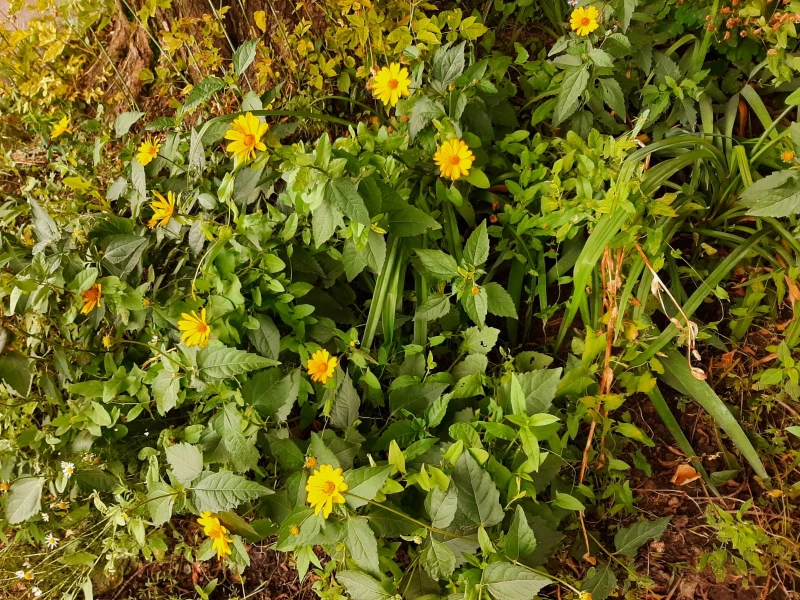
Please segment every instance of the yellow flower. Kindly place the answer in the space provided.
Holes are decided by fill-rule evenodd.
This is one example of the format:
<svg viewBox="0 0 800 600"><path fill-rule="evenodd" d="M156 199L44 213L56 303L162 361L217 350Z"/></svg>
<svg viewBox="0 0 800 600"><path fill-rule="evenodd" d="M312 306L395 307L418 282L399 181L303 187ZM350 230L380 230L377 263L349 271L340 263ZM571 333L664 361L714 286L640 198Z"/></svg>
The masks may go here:
<svg viewBox="0 0 800 600"><path fill-rule="evenodd" d="M570 27L580 36L586 36L597 29L599 26L598 22L599 12L595 6L579 7L572 12L570 19Z"/></svg>
<svg viewBox="0 0 800 600"><path fill-rule="evenodd" d="M161 145L159 140L148 137L143 142L138 149L137 156L138 162L143 166L147 165L158 155Z"/></svg>
<svg viewBox="0 0 800 600"><path fill-rule="evenodd" d="M327 519L332 511L334 503L339 504L344 504L346 498L341 494L349 488L344 481L341 468L334 469L331 465L322 465L309 477L306 489L308 501L317 516L322 510L323 518Z"/></svg>
<svg viewBox="0 0 800 600"><path fill-rule="evenodd" d="M191 311L191 314L185 313L181 314L182 319L178 321L178 327L182 333L181 338L188 346L200 346L200 348L205 348L209 342L210 334L210 328L206 319L206 309L202 308L199 317L195 311Z"/></svg>
<svg viewBox="0 0 800 600"><path fill-rule="evenodd" d="M316 467L318 463L317 459L314 456L310 456L305 458L305 464L306 468L312 469Z"/></svg>
<svg viewBox="0 0 800 600"><path fill-rule="evenodd" d="M410 92L409 87L411 82L407 69L402 67L397 63L392 63L387 67L383 67L372 79L371 84L373 96L382 102L386 105L396 106L401 96L408 96Z"/></svg>
<svg viewBox="0 0 800 600"><path fill-rule="evenodd" d="M51 139L55 139L65 133L72 134L72 130L70 127L70 119L64 116L57 123L53 125L51 132Z"/></svg>
<svg viewBox="0 0 800 600"><path fill-rule="evenodd" d="M338 360L330 355L328 351L323 349L313 353L311 357L307 362L307 371L313 381L322 383L324 385L333 376L335 369L338 364Z"/></svg>
<svg viewBox="0 0 800 600"><path fill-rule="evenodd" d="M446 177L455 181L462 176L468 175L474 161L474 156L464 141L455 138L446 141L438 148L434 156L434 161L440 169L442 177Z"/></svg>
<svg viewBox="0 0 800 600"><path fill-rule="evenodd" d="M169 223L174 213L176 200L173 192L169 191L166 200L158 191L153 192L157 199L151 201L151 207L153 211L153 216L148 222L148 227L153 228L157 226L164 227Z"/></svg>
<svg viewBox="0 0 800 600"><path fill-rule="evenodd" d="M249 112L244 115L237 117L233 122L230 129L225 133L225 139L232 141L227 147L227 151L233 154L236 162L244 162L255 158L256 150L265 151L267 146L260 140L268 130L268 125L265 123L260 123L258 118Z"/></svg>
<svg viewBox="0 0 800 600"><path fill-rule="evenodd" d="M9 489L9 485L8 483L3 481L4 482L0 482L0 493L6 493Z"/></svg>
<svg viewBox="0 0 800 600"><path fill-rule="evenodd" d="M82 292L83 306L81 310L81 314L88 314L101 303L102 287L100 283L96 283L88 290Z"/></svg>
<svg viewBox="0 0 800 600"><path fill-rule="evenodd" d="M233 540L227 536L228 530L222 525L217 517L208 511L203 511L197 523L202 526L205 534L213 540L212 548L216 551L219 559L231 554L230 542Z"/></svg>
<svg viewBox="0 0 800 600"><path fill-rule="evenodd" d="M105 348L109 348L113 345L113 341L111 337L109 336L104 336L102 339L102 343Z"/></svg>
<svg viewBox="0 0 800 600"><path fill-rule="evenodd" d="M296 525L291 525L290 529L290 533L294 536L295 536L299 535L300 531L299 527Z"/></svg>
<svg viewBox="0 0 800 600"><path fill-rule="evenodd" d="M782 158L784 162L792 162L794 158L794 152L790 151L786 151L782 153Z"/></svg>

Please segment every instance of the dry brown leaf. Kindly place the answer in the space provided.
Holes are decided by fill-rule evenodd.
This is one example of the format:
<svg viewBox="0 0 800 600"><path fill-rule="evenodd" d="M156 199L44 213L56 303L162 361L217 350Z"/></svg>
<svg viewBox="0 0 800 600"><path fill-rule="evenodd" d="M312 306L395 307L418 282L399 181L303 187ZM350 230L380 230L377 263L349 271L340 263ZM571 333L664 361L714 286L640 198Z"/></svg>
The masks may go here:
<svg viewBox="0 0 800 600"><path fill-rule="evenodd" d="M678 466L671 480L671 483L681 486L686 485L700 478L702 476L691 465L684 463Z"/></svg>

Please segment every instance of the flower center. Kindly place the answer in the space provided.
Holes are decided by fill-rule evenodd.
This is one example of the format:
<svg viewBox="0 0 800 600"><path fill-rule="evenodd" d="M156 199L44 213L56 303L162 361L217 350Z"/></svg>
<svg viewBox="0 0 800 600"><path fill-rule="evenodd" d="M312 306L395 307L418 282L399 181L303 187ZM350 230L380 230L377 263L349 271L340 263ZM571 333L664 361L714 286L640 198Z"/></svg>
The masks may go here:
<svg viewBox="0 0 800 600"><path fill-rule="evenodd" d="M399 84L398 80L396 79L391 79L387 82L387 86L390 90L394 90L398 88Z"/></svg>
<svg viewBox="0 0 800 600"><path fill-rule="evenodd" d="M244 145L247 147L254 147L256 142L255 137L253 134L246 134L244 137Z"/></svg>
<svg viewBox="0 0 800 600"><path fill-rule="evenodd" d="M336 491L336 487L335 483L331 481L326 481L323 487L323 492L327 495L331 495Z"/></svg>
<svg viewBox="0 0 800 600"><path fill-rule="evenodd" d="M455 155L450 158L450 162L453 166L457 166L459 165L461 161L461 157L457 155Z"/></svg>
<svg viewBox="0 0 800 600"><path fill-rule="evenodd" d="M589 26L591 23L591 19L587 17L584 17L581 22L581 25L584 26Z"/></svg>
<svg viewBox="0 0 800 600"><path fill-rule="evenodd" d="M155 146L151 146L148 150L148 152L151 156L155 156L157 153L157 149Z"/></svg>
<svg viewBox="0 0 800 600"><path fill-rule="evenodd" d="M208 329L208 328L207 324L201 322L197 324L197 331L200 333L205 333Z"/></svg>
<svg viewBox="0 0 800 600"><path fill-rule="evenodd" d="M86 297L87 301L92 301L96 302L97 301L99 297L99 293L96 289L92 288L86 292Z"/></svg>

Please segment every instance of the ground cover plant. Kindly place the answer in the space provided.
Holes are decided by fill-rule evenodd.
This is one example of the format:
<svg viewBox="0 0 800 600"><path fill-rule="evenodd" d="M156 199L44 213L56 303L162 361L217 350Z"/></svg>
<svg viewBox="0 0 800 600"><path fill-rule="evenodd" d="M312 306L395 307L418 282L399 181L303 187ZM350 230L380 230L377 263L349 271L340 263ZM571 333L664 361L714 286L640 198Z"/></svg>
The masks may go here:
<svg viewBox="0 0 800 600"><path fill-rule="evenodd" d="M790 598L796 593L799 386L795 354L800 338L797 157L800 153L794 3L632 1L404 3L394 1L243 4L68 0L38 3L32 22L0 31L0 190L0 596L41 598L283 598L423 599Z"/></svg>

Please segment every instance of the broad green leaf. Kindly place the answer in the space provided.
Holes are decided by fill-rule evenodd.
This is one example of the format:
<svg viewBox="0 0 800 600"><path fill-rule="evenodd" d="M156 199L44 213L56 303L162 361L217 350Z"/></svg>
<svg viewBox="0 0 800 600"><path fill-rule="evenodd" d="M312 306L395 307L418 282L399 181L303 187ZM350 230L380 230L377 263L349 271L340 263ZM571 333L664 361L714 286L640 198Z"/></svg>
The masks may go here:
<svg viewBox="0 0 800 600"><path fill-rule="evenodd" d="M280 369L274 368L257 373L246 382L242 388L242 397L245 403L254 406L261 416L280 422L284 422L288 416L298 397L301 377L299 369L295 369L284 375Z"/></svg>
<svg viewBox="0 0 800 600"><path fill-rule="evenodd" d="M357 565L369 574L376 576L380 575L379 558L377 541L367 519L362 517L348 517L345 523L345 535L344 542L350 556Z"/></svg>
<svg viewBox="0 0 800 600"><path fill-rule="evenodd" d="M42 487L46 480L42 477L24 477L17 480L11 485L6 504L6 519L9 524L15 524L23 522L40 512L41 508L41 503Z"/></svg>
<svg viewBox="0 0 800 600"><path fill-rule="evenodd" d="M418 97L411 109L409 121L409 136L412 142L420 132L433 120L444 116L445 112L443 107L439 102L432 100L428 95L423 95Z"/></svg>
<svg viewBox="0 0 800 600"><path fill-rule="evenodd" d="M247 332L248 337L258 351L261 355L274 360L278 359L280 348L280 333L273 321L269 316L262 314L256 314L255 317L259 325L258 329L252 329Z"/></svg>
<svg viewBox="0 0 800 600"><path fill-rule="evenodd" d="M121 137L127 134L132 126L146 113L143 112L135 111L123 112L116 118L114 127L116 136Z"/></svg>
<svg viewBox="0 0 800 600"><path fill-rule="evenodd" d="M233 62L235 73L238 75L242 75L252 63L256 55L256 49L259 42L259 38L254 38L243 43L236 51L233 56Z"/></svg>
<svg viewBox="0 0 800 600"><path fill-rule="evenodd" d="M166 457L169 464L176 479L184 486L190 486L192 481L202 472L203 466L203 457L201 452L196 446L186 443L180 443L166 448Z"/></svg>
<svg viewBox="0 0 800 600"><path fill-rule="evenodd" d="M795 171L789 170L775 172L757 181L745 189L741 196L741 203L749 209L747 214L752 216L780 218L800 214L800 178Z"/></svg>
<svg viewBox="0 0 800 600"><path fill-rule="evenodd" d="M403 409L415 414L421 413L435 400L440 396L448 386L446 383L420 383L397 388L390 392L389 397L389 403L392 415Z"/></svg>
<svg viewBox="0 0 800 600"><path fill-rule="evenodd" d="M624 120L626 116L626 110L624 96L619 83L614 78L600 78L599 80L603 93L603 101L615 112L617 116Z"/></svg>
<svg viewBox="0 0 800 600"><path fill-rule="evenodd" d="M225 87L225 81L217 77L206 77L193 87L184 105L184 110L188 111L199 106L215 93Z"/></svg>
<svg viewBox="0 0 800 600"><path fill-rule="evenodd" d="M418 306L413 320L433 321L445 316L451 311L451 304L448 297L438 293L433 293L423 303Z"/></svg>
<svg viewBox="0 0 800 600"><path fill-rule="evenodd" d="M588 576L580 586L581 591L590 593L593 600L606 600L617 587L617 578L609 564L605 564L597 569L590 569Z"/></svg>
<svg viewBox="0 0 800 600"><path fill-rule="evenodd" d="M497 341L500 331L498 329L490 327L470 327L463 334L464 339L462 345L462 349L470 354L488 354L494 347Z"/></svg>
<svg viewBox="0 0 800 600"><path fill-rule="evenodd" d="M487 176L482 170L477 168L472 168L469 172L463 179L471 184L476 187L482 189L488 189L490 186L490 182Z"/></svg>
<svg viewBox="0 0 800 600"><path fill-rule="evenodd" d="M537 437L529 427L525 426L520 429L519 436L525 454L534 466L534 471L538 471L539 466L541 463L541 454Z"/></svg>
<svg viewBox="0 0 800 600"><path fill-rule="evenodd" d="M106 245L104 254L102 260L103 265L107 268L109 272L118 277L123 278L141 264L141 256L148 244L148 238L136 235L119 234L110 236L106 240Z"/></svg>
<svg viewBox="0 0 800 600"><path fill-rule="evenodd" d="M200 351L197 356L198 364L202 376L208 379L226 379L249 371L261 369L279 364L277 361L239 350L222 346L209 346Z"/></svg>
<svg viewBox="0 0 800 600"><path fill-rule="evenodd" d="M33 197L29 197L28 202L30 206L33 217L33 223L38 242L36 249L42 245L60 239L60 234L58 228L55 222L49 214Z"/></svg>
<svg viewBox="0 0 800 600"><path fill-rule="evenodd" d="M465 245L463 254L465 263L472 265L479 266L487 261L489 254L489 239L485 219L470 235Z"/></svg>
<svg viewBox="0 0 800 600"><path fill-rule="evenodd" d="M438 487L433 488L426 499L426 509L431 519L432 526L439 529L443 529L449 526L455 517L458 506L458 492L455 486L451 485L444 492Z"/></svg>
<svg viewBox="0 0 800 600"><path fill-rule="evenodd" d="M175 407L177 403L181 380L176 374L166 369L162 369L157 375L152 385L152 395L156 402L157 409L160 415L164 415Z"/></svg>
<svg viewBox="0 0 800 600"><path fill-rule="evenodd" d="M620 529L615 536L614 541L616 553L625 556L634 557L641 546L651 540L660 538L670 523L671 517L664 517L651 521L641 521L627 528Z"/></svg>
<svg viewBox="0 0 800 600"><path fill-rule="evenodd" d="M0 378L4 383L21 396L26 397L30 391L33 379L31 368L32 361L20 353L12 350L6 350L0 357Z"/></svg>
<svg viewBox="0 0 800 600"><path fill-rule="evenodd" d="M509 293L498 283L491 282L483 286L487 297L487 308L488 312L494 315L502 317L508 317L516 319L518 315L516 307Z"/></svg>
<svg viewBox="0 0 800 600"><path fill-rule="evenodd" d="M369 500L373 500L383 486L390 474L392 469L388 464L383 466L363 467L348 471L345 475L345 481L348 485L348 489L345 495L347 505L354 509L359 508L367 504Z"/></svg>
<svg viewBox="0 0 800 600"><path fill-rule="evenodd" d="M370 216L363 199L359 194L355 185L349 178L339 178L329 180L324 189L325 198L342 213L353 221L366 226L370 226Z"/></svg>
<svg viewBox="0 0 800 600"><path fill-rule="evenodd" d="M549 579L522 567L506 562L497 562L489 564L484 570L482 581L491 595L497 600L530 600L536 596L539 591L551 583Z"/></svg>
<svg viewBox="0 0 800 600"><path fill-rule="evenodd" d="M285 517L280 527L275 548L280 551L289 551L293 550L299 546L306 545L316 544L318 540L322 517L314 515L314 510L307 506L303 505L295 508ZM293 533L293 525L299 529L299 533Z"/></svg>
<svg viewBox="0 0 800 600"><path fill-rule="evenodd" d="M569 117L577 110L581 96L586 88L589 80L589 68L587 64L579 68L574 68L566 71L553 115L553 125L558 125Z"/></svg>
<svg viewBox="0 0 800 600"><path fill-rule="evenodd" d="M269 489L242 476L227 472L213 472L207 471L200 474L192 489L192 494L195 506L200 512L205 510L215 512L229 510L235 508L242 503L272 493Z"/></svg>
<svg viewBox="0 0 800 600"><path fill-rule="evenodd" d="M461 510L469 519L486 527L499 523L504 518L503 510L499 502L500 496L499 492L489 473L483 469L475 460L469 451L464 451L458 460L452 474L452 478L458 491L458 505Z"/></svg>
<svg viewBox="0 0 800 600"><path fill-rule="evenodd" d="M480 326L484 325L488 307L488 300L486 291L482 287L475 286L471 289L467 289L462 298L462 306L467 314L473 322Z"/></svg>
<svg viewBox="0 0 800 600"><path fill-rule="evenodd" d="M345 373L335 394L330 417L332 425L340 429L348 429L355 421L359 415L359 408L361 404L361 400L358 393L354 387L349 373Z"/></svg>
<svg viewBox="0 0 800 600"><path fill-rule="evenodd" d="M242 430L242 420L235 403L229 402L209 420L209 425L215 433L219 435L228 454L219 457L218 462L229 462L237 473L257 468L259 454L253 442L245 436Z"/></svg>
<svg viewBox="0 0 800 600"><path fill-rule="evenodd" d="M616 432L628 438L635 440L649 447L654 447L655 443L638 427L630 423L620 423L616 428Z"/></svg>
<svg viewBox="0 0 800 600"><path fill-rule="evenodd" d="M336 573L336 579L342 583L346 588L348 593L353 600L390 600L395 595L386 591L377 580L363 573L356 571L343 570Z"/></svg>
<svg viewBox="0 0 800 600"><path fill-rule="evenodd" d="M424 273L438 280L450 280L458 274L456 261L449 255L439 250L423 249L415 249L417 260Z"/></svg>
<svg viewBox="0 0 800 600"><path fill-rule="evenodd" d="M581 511L585 510L585 506L576 498L569 494L563 493L556 491L556 497L553 501L554 505L566 510L577 511Z"/></svg>
<svg viewBox="0 0 800 600"><path fill-rule="evenodd" d="M533 531L530 527L524 511L520 505L517 505L514 518L505 539L505 546L504 551L507 557L514 560L524 557L533 552L536 547L536 539Z"/></svg>
<svg viewBox="0 0 800 600"><path fill-rule="evenodd" d="M391 511L387 508L377 507L373 507L371 511L367 516L372 526L381 537L396 537L404 535L410 535L420 527L408 518L404 518L394 511L403 512L396 507L389 505L393 510ZM382 505L388 505L384 501Z"/></svg>
<svg viewBox="0 0 800 600"><path fill-rule="evenodd" d="M177 494L170 486L163 482L157 481L150 485L148 491L147 496L148 500L146 504L149 515L154 526L159 526L169 522L172 516L175 498Z"/></svg>
<svg viewBox="0 0 800 600"><path fill-rule="evenodd" d="M60 563L69 566L93 566L98 557L93 553L78 551L80 552L73 552L66 554L58 559Z"/></svg>
<svg viewBox="0 0 800 600"><path fill-rule="evenodd" d="M456 566L456 558L452 550L444 544L429 536L425 542L420 555L420 562L423 567L434 580L447 579L453 574Z"/></svg>
<svg viewBox="0 0 800 600"><path fill-rule="evenodd" d="M405 205L397 210L391 211L388 216L389 228L389 232L392 236L401 237L409 237L419 235L429 230L441 229L441 224L424 211L410 205Z"/></svg>
<svg viewBox="0 0 800 600"><path fill-rule="evenodd" d="M432 77L444 86L446 86L453 82L463 72L465 65L465 42L463 42L452 48L449 43L442 46L436 51L432 60Z"/></svg>

